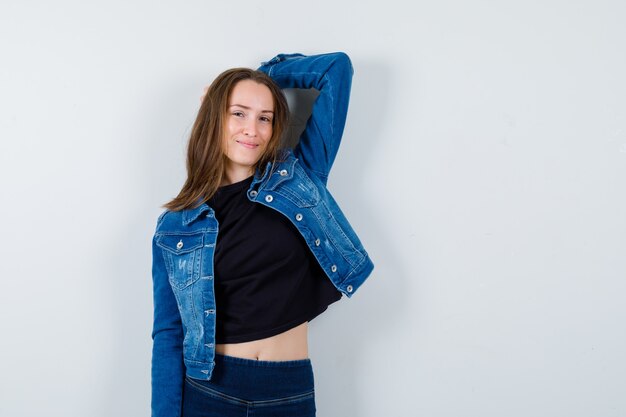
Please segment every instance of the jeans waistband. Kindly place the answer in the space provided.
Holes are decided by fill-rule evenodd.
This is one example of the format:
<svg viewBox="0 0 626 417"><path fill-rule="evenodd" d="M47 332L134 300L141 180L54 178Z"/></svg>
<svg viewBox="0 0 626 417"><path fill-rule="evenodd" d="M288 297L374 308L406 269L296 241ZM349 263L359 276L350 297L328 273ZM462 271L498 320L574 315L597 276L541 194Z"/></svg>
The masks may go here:
<svg viewBox="0 0 626 417"><path fill-rule="evenodd" d="M283 361L262 361L215 354L215 366L210 381L193 380L204 386L230 396L252 400L264 400L302 394L314 390L314 378L312 366L310 359Z"/></svg>

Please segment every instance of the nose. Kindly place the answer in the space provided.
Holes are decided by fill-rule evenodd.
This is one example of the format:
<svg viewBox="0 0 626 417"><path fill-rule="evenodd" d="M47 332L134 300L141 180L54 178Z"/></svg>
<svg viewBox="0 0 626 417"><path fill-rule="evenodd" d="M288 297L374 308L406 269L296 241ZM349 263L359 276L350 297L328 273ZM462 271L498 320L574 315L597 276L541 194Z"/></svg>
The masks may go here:
<svg viewBox="0 0 626 417"><path fill-rule="evenodd" d="M246 121L248 122L244 125L243 134L247 136L255 137L257 133L257 127L255 121L251 120L253 121Z"/></svg>

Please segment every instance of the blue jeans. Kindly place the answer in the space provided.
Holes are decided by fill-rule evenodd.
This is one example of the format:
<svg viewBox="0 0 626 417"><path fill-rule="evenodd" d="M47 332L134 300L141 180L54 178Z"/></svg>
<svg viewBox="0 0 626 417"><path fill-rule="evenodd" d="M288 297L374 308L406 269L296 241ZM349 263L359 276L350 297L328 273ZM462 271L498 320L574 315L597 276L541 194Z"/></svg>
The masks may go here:
<svg viewBox="0 0 626 417"><path fill-rule="evenodd" d="M309 359L287 361L259 361L215 354L216 363L211 380L198 380L186 376L183 391L183 402L182 417L315 417L314 380L312 367Z"/></svg>

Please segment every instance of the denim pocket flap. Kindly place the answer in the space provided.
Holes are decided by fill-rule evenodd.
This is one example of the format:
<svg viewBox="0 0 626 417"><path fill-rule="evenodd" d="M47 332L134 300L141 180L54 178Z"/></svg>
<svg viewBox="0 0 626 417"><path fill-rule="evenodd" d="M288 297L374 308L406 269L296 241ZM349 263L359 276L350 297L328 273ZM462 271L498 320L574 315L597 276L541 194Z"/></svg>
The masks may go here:
<svg viewBox="0 0 626 417"><path fill-rule="evenodd" d="M158 246L174 254L184 254L193 251L202 247L203 241L203 233L188 235L162 235L158 236L156 242Z"/></svg>

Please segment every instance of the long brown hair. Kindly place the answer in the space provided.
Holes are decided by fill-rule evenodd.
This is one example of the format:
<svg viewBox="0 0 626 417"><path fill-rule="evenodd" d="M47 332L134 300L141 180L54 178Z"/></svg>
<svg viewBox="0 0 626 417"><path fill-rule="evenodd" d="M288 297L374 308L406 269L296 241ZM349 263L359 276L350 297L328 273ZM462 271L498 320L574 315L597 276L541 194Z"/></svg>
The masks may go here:
<svg viewBox="0 0 626 417"><path fill-rule="evenodd" d="M237 82L244 80L251 80L264 85L268 87L273 97L274 105L274 115L272 123L272 135L265 151L257 163L255 167L263 167L269 162L275 162L278 157L281 137L287 125L289 114L287 102L282 91L268 75L260 71L247 68L233 68L223 72L212 82L205 96L194 124L188 144L186 165L187 169L187 179L178 195L162 207L173 211L177 211L198 206L211 198L215 193L223 180L226 158L222 143L225 121L230 95Z"/></svg>

